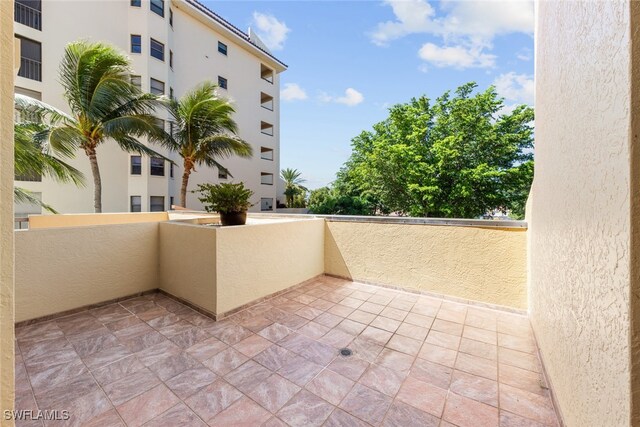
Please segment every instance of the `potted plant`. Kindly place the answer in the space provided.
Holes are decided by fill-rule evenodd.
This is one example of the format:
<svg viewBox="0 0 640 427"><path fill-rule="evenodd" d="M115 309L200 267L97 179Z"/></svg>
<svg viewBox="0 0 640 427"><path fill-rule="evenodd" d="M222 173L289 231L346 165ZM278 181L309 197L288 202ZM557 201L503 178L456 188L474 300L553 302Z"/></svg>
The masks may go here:
<svg viewBox="0 0 640 427"><path fill-rule="evenodd" d="M244 225L246 222L246 212L252 205L249 199L253 195L253 191L245 187L243 183L228 183L214 184L206 183L204 184L199 184L196 192L200 193L199 201L203 203L207 212L219 212L222 226L235 225Z"/></svg>

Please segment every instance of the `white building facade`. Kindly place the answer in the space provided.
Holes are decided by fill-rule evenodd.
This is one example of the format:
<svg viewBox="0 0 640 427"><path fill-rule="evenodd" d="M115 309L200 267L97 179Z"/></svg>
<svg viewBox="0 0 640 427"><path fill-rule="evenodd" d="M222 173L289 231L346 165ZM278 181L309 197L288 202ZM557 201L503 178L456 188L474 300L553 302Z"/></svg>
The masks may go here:
<svg viewBox="0 0 640 427"><path fill-rule="evenodd" d="M21 43L21 67L15 83L16 92L34 97L63 110L68 111L58 79L58 69L66 44L81 39L106 42L126 53L132 60L132 81L141 86L142 90L178 98L202 81L209 80L219 84L218 93L231 101L236 110L234 118L238 125L240 137L252 145L254 154L250 160L233 157L220 161L234 176L225 176L216 169L199 166L189 180L189 190L195 190L198 183L242 182L254 192L251 211L270 211L276 208L279 165L280 128L279 74L286 70L286 65L273 56L255 35L244 33L195 0L132 0L98 1L15 0L15 33ZM151 147L175 162L174 166L165 161L122 151L112 140L98 147L98 160L101 173L103 212L156 211L168 210L172 204L178 204L183 167L181 158L156 146ZM34 192L44 202L62 213L93 212L93 182L88 158L80 151L69 163L85 174L86 188L77 188L72 184L61 184L44 177L16 177L16 185ZM16 216L40 212L39 207L16 205ZM195 194L188 193L187 209L203 209ZM169 130L168 114L161 111L159 115Z"/></svg>

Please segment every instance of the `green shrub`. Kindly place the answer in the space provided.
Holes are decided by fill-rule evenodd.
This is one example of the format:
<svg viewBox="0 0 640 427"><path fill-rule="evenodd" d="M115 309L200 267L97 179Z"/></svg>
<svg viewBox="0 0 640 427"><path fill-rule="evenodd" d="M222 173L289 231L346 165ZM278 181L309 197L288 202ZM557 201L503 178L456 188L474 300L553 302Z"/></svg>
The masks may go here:
<svg viewBox="0 0 640 427"><path fill-rule="evenodd" d="M253 205L249 200L254 193L252 190L246 188L243 183L231 183L211 184L207 183L198 185L198 189L192 192L201 194L198 200L203 203L206 211L211 212L226 213L243 212Z"/></svg>

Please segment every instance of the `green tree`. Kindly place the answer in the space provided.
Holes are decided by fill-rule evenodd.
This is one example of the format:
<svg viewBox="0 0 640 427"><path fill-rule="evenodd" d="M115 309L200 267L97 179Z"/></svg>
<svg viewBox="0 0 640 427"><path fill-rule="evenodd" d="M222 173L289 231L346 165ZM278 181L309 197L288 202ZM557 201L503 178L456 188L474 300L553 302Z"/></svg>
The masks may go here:
<svg viewBox="0 0 640 427"><path fill-rule="evenodd" d="M157 96L142 92L135 86L130 83L130 63L127 57L111 46L101 43L90 43L83 41L67 44L60 67L59 75L64 97L72 114L57 117L47 131L47 137L52 147L60 147L65 146L73 152L78 149L84 151L90 162L94 184L94 204L95 212L102 212L102 186L97 154L97 148L112 139L123 151L163 157L137 139L144 136L151 143L165 143L168 135L157 124L157 118L151 113L162 104Z"/></svg>
<svg viewBox="0 0 640 427"><path fill-rule="evenodd" d="M280 176L283 181L285 185L285 189L284 193L286 198L286 203L287 207L294 207L294 201L297 195L306 193L307 188L302 185L306 180L302 178L302 173L296 169L287 168L282 170Z"/></svg>
<svg viewBox="0 0 640 427"><path fill-rule="evenodd" d="M215 92L216 85L211 82L204 82L191 90L178 100L170 100L168 105L170 114L175 122L173 134L170 140L170 149L176 152L182 157L184 169L180 197L180 203L182 207L186 207L186 195L190 174L195 171L195 166L202 165L215 167L231 176L230 172L217 161L221 158L227 158L233 155L247 158L252 156L252 148L249 144L237 137L237 125L231 116L235 111L232 105L226 100L217 96Z"/></svg>
<svg viewBox="0 0 640 427"><path fill-rule="evenodd" d="M459 87L454 93L447 92L432 102L425 96L412 99L409 103L396 105L389 110L389 117L373 126L373 130L363 132L352 140L353 153L338 174L334 187L336 194L361 197L369 202L376 213L418 216L475 218L495 209L510 211L517 216L522 214L532 179L533 108L518 105L511 113L501 113L504 105L493 87L478 93L474 82Z"/></svg>
<svg viewBox="0 0 640 427"><path fill-rule="evenodd" d="M84 178L82 173L61 159L72 157L73 153L73 147L64 142L62 146L52 147L45 138L49 131L48 123L51 117L60 117L65 114L42 102L26 96L15 94L15 105L19 118L14 124L14 167L16 176L46 176L62 183L72 183L78 186L84 186ZM54 208L44 203L29 191L19 187L14 187L14 197L16 202L29 203L39 205L50 212L57 213Z"/></svg>
<svg viewBox="0 0 640 427"><path fill-rule="evenodd" d="M323 187L312 191L311 190L308 206L311 213L318 214L351 215L374 215L373 205L368 200L363 197L341 194L334 189L327 187Z"/></svg>

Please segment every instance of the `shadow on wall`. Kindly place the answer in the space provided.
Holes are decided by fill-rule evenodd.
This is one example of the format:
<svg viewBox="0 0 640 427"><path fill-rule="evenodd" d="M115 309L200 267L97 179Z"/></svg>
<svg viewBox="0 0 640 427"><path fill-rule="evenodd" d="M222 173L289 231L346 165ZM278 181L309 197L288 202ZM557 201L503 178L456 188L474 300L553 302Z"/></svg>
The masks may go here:
<svg viewBox="0 0 640 427"><path fill-rule="evenodd" d="M332 232L328 222L325 222L324 226L325 232L324 245L325 273L351 280L353 280L350 270L342 254L342 251ZM348 245L348 241L341 240L341 245Z"/></svg>

